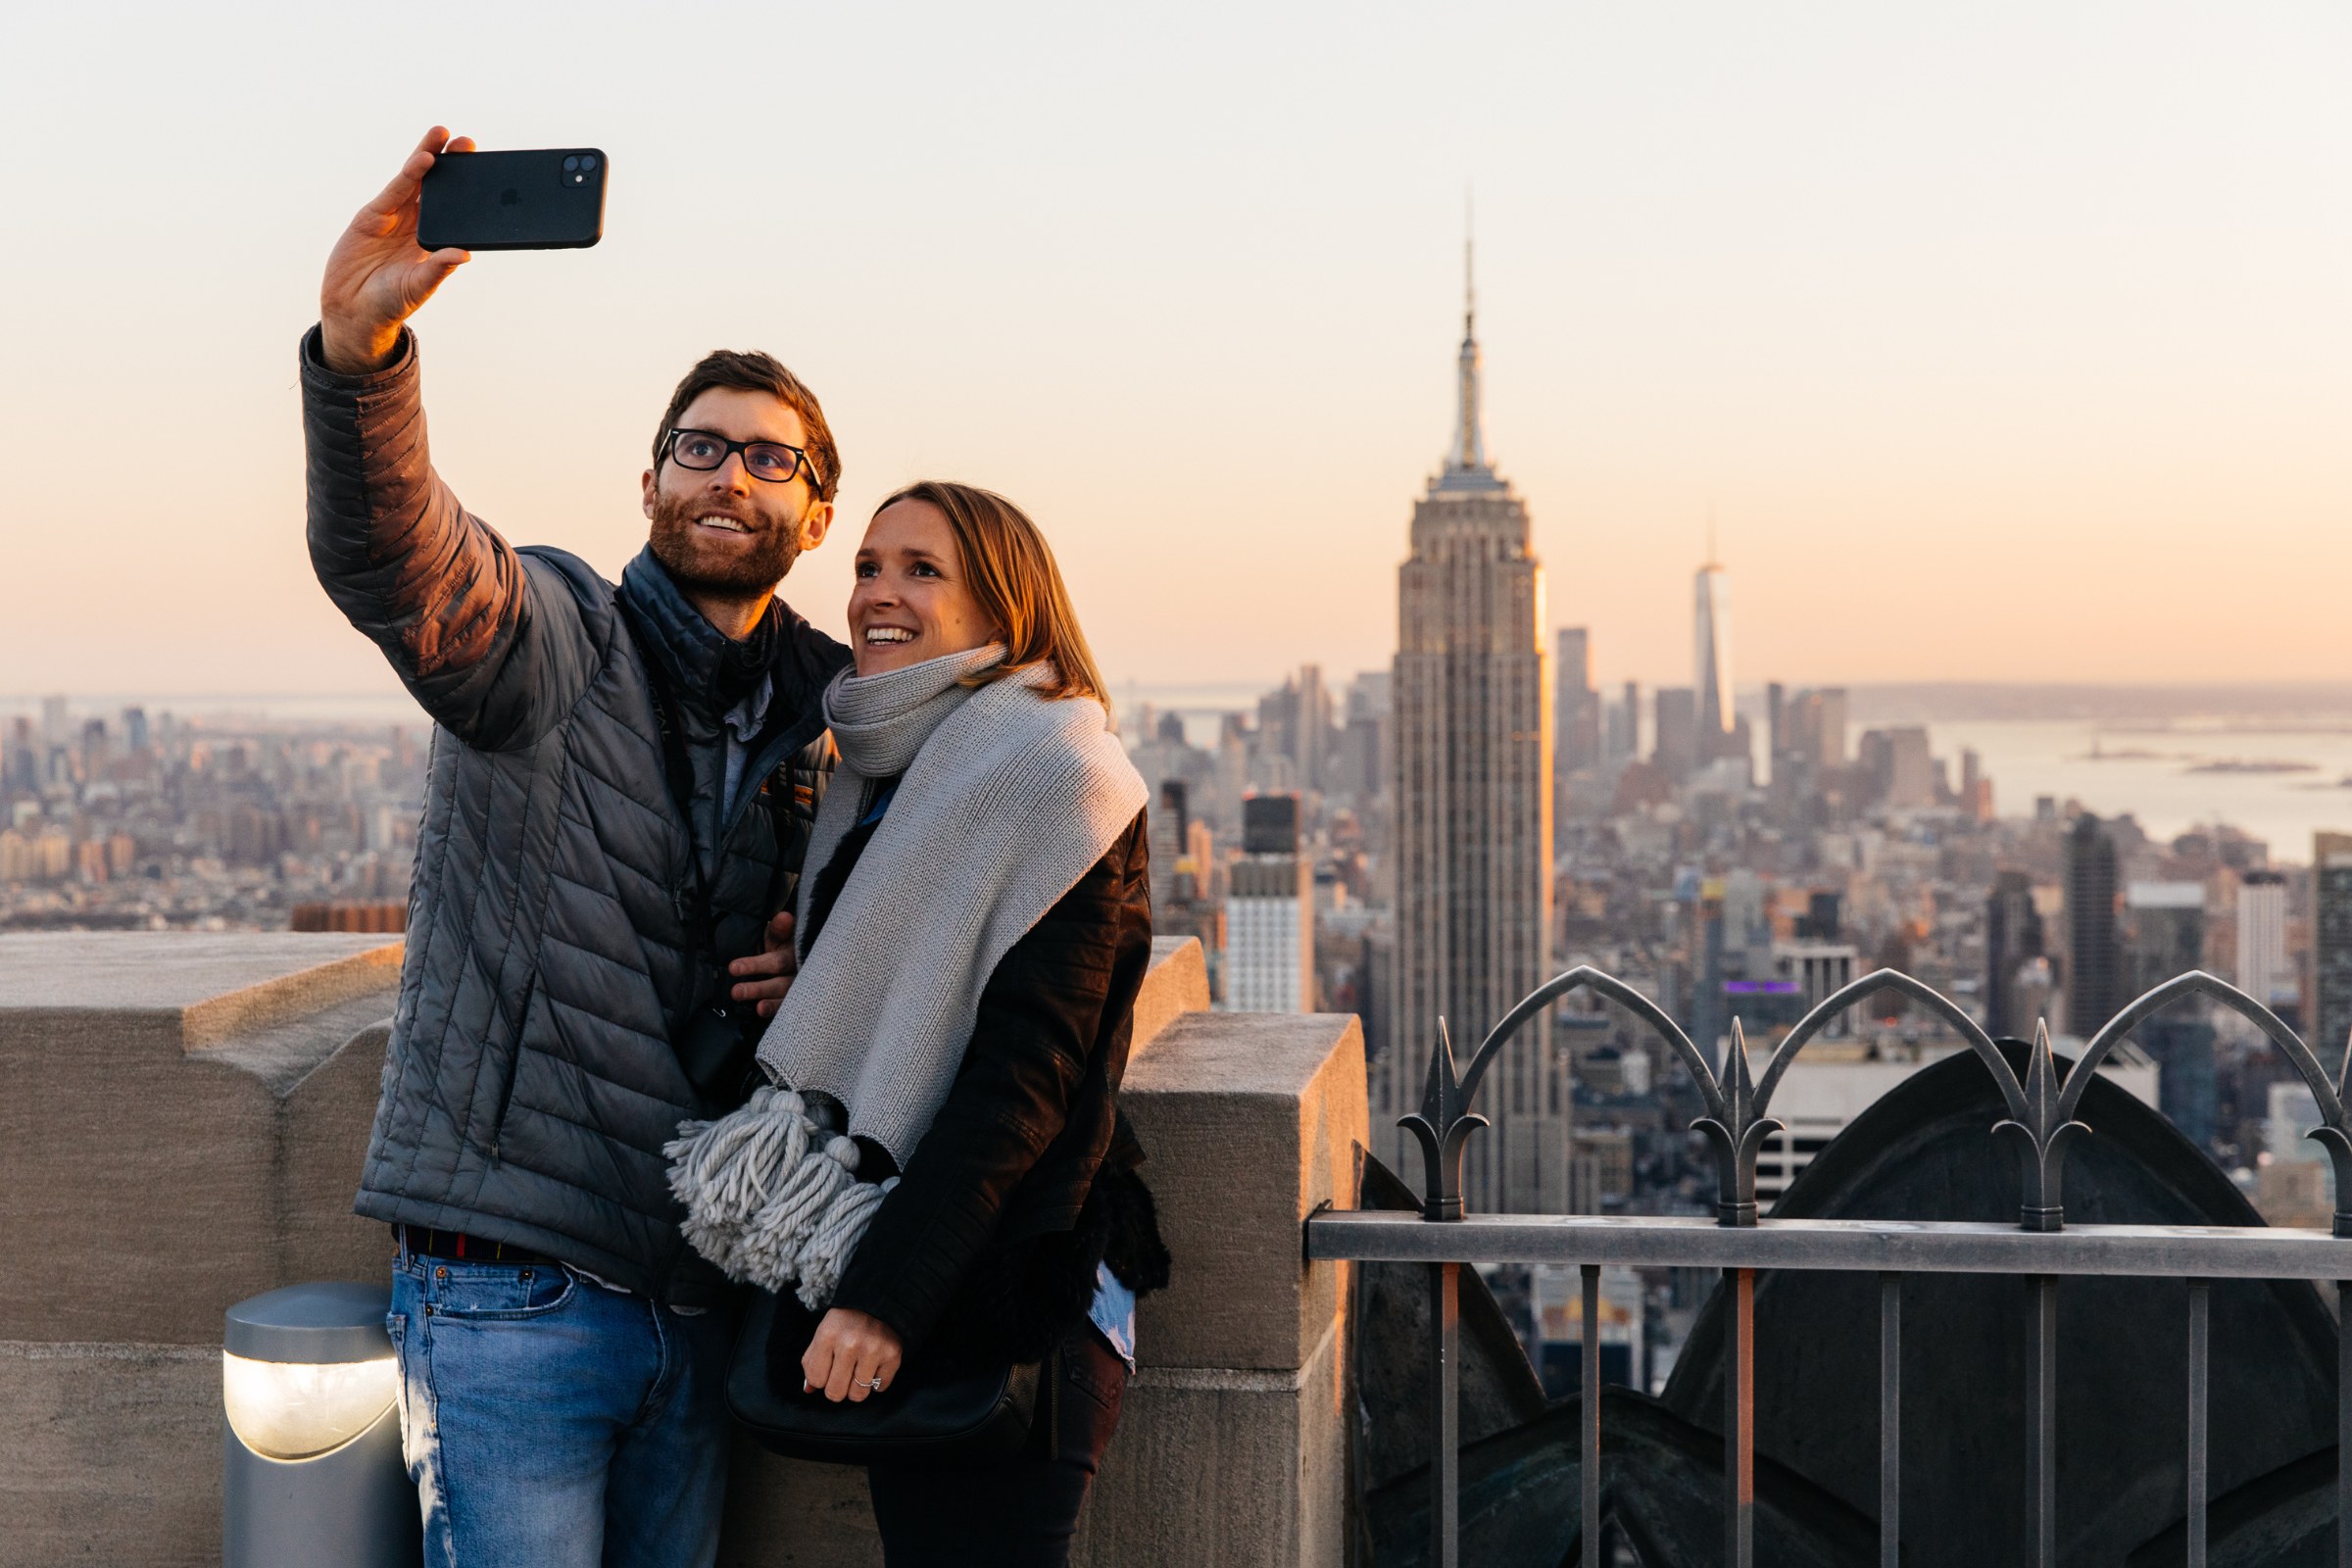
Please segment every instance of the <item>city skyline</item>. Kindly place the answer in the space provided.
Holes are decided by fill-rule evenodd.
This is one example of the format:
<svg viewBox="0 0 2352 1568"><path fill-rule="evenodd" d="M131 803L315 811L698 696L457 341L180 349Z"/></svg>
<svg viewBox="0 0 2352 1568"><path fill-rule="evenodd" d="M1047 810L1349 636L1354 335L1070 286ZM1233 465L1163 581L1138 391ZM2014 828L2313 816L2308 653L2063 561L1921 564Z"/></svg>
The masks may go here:
<svg viewBox="0 0 2352 1568"><path fill-rule="evenodd" d="M611 573L643 540L635 487L655 413L683 366L714 344L769 346L818 387L845 444L844 530L901 478L944 472L1005 490L1048 527L1113 680L1256 679L1311 660L1339 671L1382 663L1394 548L1365 522L1426 476L1465 179L1478 186L1494 439L1542 509L1534 544L1555 566L1553 623L1592 628L1599 684L1682 678L1684 586L1711 509L1741 595L1740 663L1795 684L1922 679L2315 679L2342 667L2328 587L2352 571L2352 481L2335 451L2352 403L2352 209L2321 198L2352 164L2336 76L2352 28L2340 8L2062 5L2016 13L1813 4L1789 19L1706 3L1676 8L1504 8L1336 26L1309 15L1197 12L1148 40L1130 23L909 9L800 18L794 134L756 101L719 94L680 117L657 84L692 79L700 37L756 21L748 10L650 33L589 4L558 43L515 15L479 18L467 48L413 51L395 90L349 92L347 64L378 48L359 18L324 13L292 29L259 8L150 18L90 50L80 13L12 15L0 74L21 199L43 232L0 265L0 452L16 475L2 577L25 584L0 616L0 682L18 690L120 690L389 689L309 579L290 363L332 233L435 117L501 146L596 139L615 168L605 244L575 255L478 258L419 318L436 454L466 502L519 541L562 544ZM141 431L155 473L95 485L74 436L164 344L202 389ZM803 201L731 210L735 244L681 244L726 192L710 147L788 147ZM838 626L854 539L836 537L789 580L795 606ZM1930 578L1987 634L1956 638L1916 601ZM228 167L165 171L158 147L235 147ZM153 265L161 233L190 247L183 266Z"/></svg>

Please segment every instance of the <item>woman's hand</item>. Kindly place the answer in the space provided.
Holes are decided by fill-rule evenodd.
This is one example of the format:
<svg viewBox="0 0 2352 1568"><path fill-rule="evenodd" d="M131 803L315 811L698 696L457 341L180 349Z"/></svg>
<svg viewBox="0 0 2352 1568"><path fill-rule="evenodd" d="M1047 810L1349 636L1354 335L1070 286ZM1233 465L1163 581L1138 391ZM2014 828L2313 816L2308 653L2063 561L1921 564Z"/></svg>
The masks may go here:
<svg viewBox="0 0 2352 1568"><path fill-rule="evenodd" d="M880 1320L862 1312L835 1307L825 1314L803 1359L805 1393L821 1391L829 1400L860 1402L871 1394L888 1390L900 1367L904 1352L897 1334Z"/></svg>

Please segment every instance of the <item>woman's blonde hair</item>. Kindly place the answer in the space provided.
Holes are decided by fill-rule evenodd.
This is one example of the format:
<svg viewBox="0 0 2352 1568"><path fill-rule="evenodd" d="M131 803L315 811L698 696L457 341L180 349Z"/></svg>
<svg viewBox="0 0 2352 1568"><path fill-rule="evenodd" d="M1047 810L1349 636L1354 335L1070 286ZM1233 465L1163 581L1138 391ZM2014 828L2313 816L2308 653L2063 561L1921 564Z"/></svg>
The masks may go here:
<svg viewBox="0 0 2352 1568"><path fill-rule="evenodd" d="M938 509L947 518L956 541L965 578L985 613L1001 628L1007 651L1005 662L974 679L976 685L1044 663L1051 663L1056 678L1041 688L1050 698L1084 696L1110 710L1109 695L1091 653L1056 562L1041 530L1015 504L992 491L952 481L922 480L903 487L877 505L874 515L902 502L924 502Z"/></svg>

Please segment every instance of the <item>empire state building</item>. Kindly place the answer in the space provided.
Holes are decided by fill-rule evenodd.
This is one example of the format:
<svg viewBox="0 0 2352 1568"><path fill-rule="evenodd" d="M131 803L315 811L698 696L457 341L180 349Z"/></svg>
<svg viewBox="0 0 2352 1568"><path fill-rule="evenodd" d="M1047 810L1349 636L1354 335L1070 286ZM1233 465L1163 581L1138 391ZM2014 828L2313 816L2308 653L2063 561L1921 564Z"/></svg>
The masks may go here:
<svg viewBox="0 0 2352 1568"><path fill-rule="evenodd" d="M1393 670L1396 892L1395 1029L1375 1075L1381 1126L1418 1107L1432 1043L1442 1016L1462 1060L1504 1012L1547 977L1552 854L1550 700L1543 641L1544 584L1525 505L1489 463L1482 432L1480 359L1471 294L1457 367L1458 415L1449 453L1413 511L1409 557L1399 568L1398 645ZM1476 1108L1493 1124L1468 1145L1463 1193L1473 1210L1563 1213L1569 1205L1568 1104L1551 1051L1547 1012L1519 1031L1483 1082ZM1398 1131L1391 1144L1395 1168L1417 1180L1422 1170L1414 1146Z"/></svg>

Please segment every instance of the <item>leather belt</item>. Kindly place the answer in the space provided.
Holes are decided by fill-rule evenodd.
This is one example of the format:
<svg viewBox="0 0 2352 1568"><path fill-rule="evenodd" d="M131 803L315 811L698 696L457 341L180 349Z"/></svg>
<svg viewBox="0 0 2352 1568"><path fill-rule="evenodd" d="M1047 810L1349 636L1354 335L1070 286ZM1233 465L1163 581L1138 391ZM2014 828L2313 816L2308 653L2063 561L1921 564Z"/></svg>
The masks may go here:
<svg viewBox="0 0 2352 1568"><path fill-rule="evenodd" d="M511 1263L551 1265L556 1261L542 1253L513 1244L503 1243L461 1232L411 1225L395 1225L394 1232L401 1246L412 1254L455 1261Z"/></svg>

